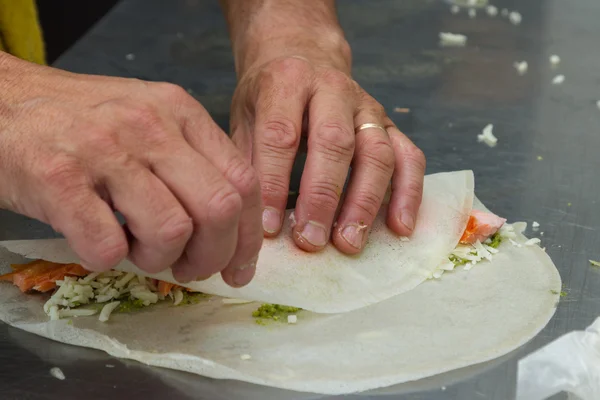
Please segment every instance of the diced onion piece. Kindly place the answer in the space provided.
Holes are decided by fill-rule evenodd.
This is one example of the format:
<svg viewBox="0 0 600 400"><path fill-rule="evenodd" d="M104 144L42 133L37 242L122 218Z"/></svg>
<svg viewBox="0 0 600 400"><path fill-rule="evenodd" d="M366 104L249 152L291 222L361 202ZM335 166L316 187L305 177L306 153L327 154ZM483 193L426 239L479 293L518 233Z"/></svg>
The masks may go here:
<svg viewBox="0 0 600 400"><path fill-rule="evenodd" d="M561 74L556 76L555 76L552 81L552 84L557 85L562 84L565 80L565 76Z"/></svg>
<svg viewBox="0 0 600 400"><path fill-rule="evenodd" d="M109 318L111 313L119 306L120 302L121 301L115 301L105 305L102 309L100 313L99 320L102 322L107 322Z"/></svg>
<svg viewBox="0 0 600 400"><path fill-rule="evenodd" d="M176 306L180 304L183 300L183 294L182 290L178 288L178 289L173 290L174 302L172 303Z"/></svg>
<svg viewBox="0 0 600 400"><path fill-rule="evenodd" d="M549 59L551 65L553 66L557 66L560 62L561 61L559 56L557 55L551 55Z"/></svg>
<svg viewBox="0 0 600 400"><path fill-rule="evenodd" d="M532 246L541 243L541 240L538 238L534 238L527 240L524 244L524 245L528 246Z"/></svg>
<svg viewBox="0 0 600 400"><path fill-rule="evenodd" d="M79 279L79 282L82 283L88 283L95 279L101 274L98 272L94 272L84 277Z"/></svg>
<svg viewBox="0 0 600 400"><path fill-rule="evenodd" d="M494 136L493 131L493 124L489 124L484 127L482 134L477 135L478 142L483 142L489 146L489 147L493 147L497 145L498 139Z"/></svg>
<svg viewBox="0 0 600 400"><path fill-rule="evenodd" d="M479 256L483 258L485 258L490 261L492 260L492 256L490 252L485 248L479 240L477 240L474 245L475 249L476 249Z"/></svg>
<svg viewBox="0 0 600 400"><path fill-rule="evenodd" d="M49 307L49 313L48 311L51 320L58 320L60 319L58 307L57 305L53 305Z"/></svg>
<svg viewBox="0 0 600 400"><path fill-rule="evenodd" d="M50 369L50 374L55 378L61 380L65 380L66 378L63 372L60 368L56 367L54 367Z"/></svg>
<svg viewBox="0 0 600 400"><path fill-rule="evenodd" d="M521 23L522 19L522 18L521 14L515 11L511 12L510 11L509 18L510 22L515 25L519 25Z"/></svg>
<svg viewBox="0 0 600 400"><path fill-rule="evenodd" d="M448 32L440 32L439 34L440 44L443 46L466 46L467 36L460 34L456 34Z"/></svg>
<svg viewBox="0 0 600 400"><path fill-rule="evenodd" d="M433 278L438 279L444 274L444 271L440 269L438 269L433 272Z"/></svg>
<svg viewBox="0 0 600 400"><path fill-rule="evenodd" d="M136 276L136 274L134 273L127 273L126 275L118 280L117 281L114 285L115 288L121 288L124 286Z"/></svg>
<svg viewBox="0 0 600 400"><path fill-rule="evenodd" d="M492 5L488 5L486 8L487 14L492 17L495 17L498 13L498 8Z"/></svg>
<svg viewBox="0 0 600 400"><path fill-rule="evenodd" d="M525 61L519 61L521 62L516 62L513 64L517 71L519 75L523 75L527 72L528 68L528 63Z"/></svg>
<svg viewBox="0 0 600 400"><path fill-rule="evenodd" d="M499 253L499 250L490 246L483 244L485 245L483 245L486 250L492 254L496 254Z"/></svg>

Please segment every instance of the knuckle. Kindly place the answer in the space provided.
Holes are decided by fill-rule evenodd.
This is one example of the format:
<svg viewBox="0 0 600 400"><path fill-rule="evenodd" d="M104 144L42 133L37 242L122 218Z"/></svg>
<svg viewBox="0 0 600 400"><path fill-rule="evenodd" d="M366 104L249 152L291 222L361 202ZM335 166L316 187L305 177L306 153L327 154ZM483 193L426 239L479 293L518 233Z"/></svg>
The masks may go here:
<svg viewBox="0 0 600 400"><path fill-rule="evenodd" d="M261 193L267 198L275 200L280 200L287 199L289 192L288 180L282 175L272 172L263 172L260 182L261 182Z"/></svg>
<svg viewBox="0 0 600 400"><path fill-rule="evenodd" d="M190 238L193 232L193 224L191 219L185 212L181 211L182 212L176 212L164 220L158 230L157 239L159 243L169 245L178 245L186 243Z"/></svg>
<svg viewBox="0 0 600 400"><path fill-rule="evenodd" d="M125 123L129 126L135 127L152 128L161 125L161 120L157 108L149 103L142 103L134 105L129 105L123 112L123 118Z"/></svg>
<svg viewBox="0 0 600 400"><path fill-rule="evenodd" d="M178 85L166 82L159 82L153 84L154 90L162 97L169 99L178 99L187 98L189 95L186 90L182 87Z"/></svg>
<svg viewBox="0 0 600 400"><path fill-rule="evenodd" d="M374 190L362 190L357 193L357 197L353 200L347 199L347 201L350 201L350 205L355 207L365 212L371 219L375 217L381 206L382 201L382 197L378 196Z"/></svg>
<svg viewBox="0 0 600 400"><path fill-rule="evenodd" d="M243 203L240 195L233 186L228 184L224 185L212 195L207 205L207 216L209 223L218 226L227 226L239 219L242 209Z"/></svg>
<svg viewBox="0 0 600 400"><path fill-rule="evenodd" d="M394 150L390 142L382 138L371 136L364 139L366 140L359 145L362 149L361 156L365 158L365 161L379 170L387 174L391 174L395 166L395 155Z"/></svg>
<svg viewBox="0 0 600 400"><path fill-rule="evenodd" d="M316 143L321 150L334 155L341 156L343 161L354 154L355 145L355 138L350 129L340 122L328 122L322 125L316 138Z"/></svg>
<svg viewBox="0 0 600 400"><path fill-rule="evenodd" d="M68 156L55 156L49 160L40 162L38 165L40 170L38 174L43 184L46 185L64 190L69 187L78 187L82 185L87 185L87 181L82 167L77 160Z"/></svg>
<svg viewBox="0 0 600 400"><path fill-rule="evenodd" d="M422 197L423 186L421 182L419 181L412 180L408 182L407 182L403 188L402 193L403 196L413 199L421 199Z"/></svg>
<svg viewBox="0 0 600 400"><path fill-rule="evenodd" d="M248 197L259 193L259 181L258 176L254 168L249 163L242 159L237 157L230 161L228 166L226 169L225 174L228 178L231 184L235 187L242 198Z"/></svg>
<svg viewBox="0 0 600 400"><path fill-rule="evenodd" d="M313 210L322 210L331 211L336 209L338 204L342 188L333 182L320 181L313 183L307 192L307 205Z"/></svg>
<svg viewBox="0 0 600 400"><path fill-rule="evenodd" d="M306 76L308 72L312 70L312 66L308 61L301 58L295 57L286 57L273 62L272 67L274 72L278 73L283 79L292 78L292 79L301 77Z"/></svg>
<svg viewBox="0 0 600 400"><path fill-rule="evenodd" d="M299 129L290 119L283 117L272 117L264 123L261 142L272 148L288 152L295 151L299 144L300 138Z"/></svg>
<svg viewBox="0 0 600 400"><path fill-rule="evenodd" d="M321 77L324 83L331 88L340 90L344 91L355 88L352 79L346 74L338 70L334 69L328 69L323 71Z"/></svg>

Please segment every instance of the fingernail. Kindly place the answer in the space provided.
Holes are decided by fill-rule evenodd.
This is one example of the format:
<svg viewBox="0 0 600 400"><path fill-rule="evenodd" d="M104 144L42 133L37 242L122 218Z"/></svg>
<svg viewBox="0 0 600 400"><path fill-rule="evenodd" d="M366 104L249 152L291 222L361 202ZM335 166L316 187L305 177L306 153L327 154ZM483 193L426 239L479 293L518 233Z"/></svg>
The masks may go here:
<svg viewBox="0 0 600 400"><path fill-rule="evenodd" d="M351 224L346 226L343 230L341 234L344 239L352 246L357 249L361 249L363 245L367 225L361 225Z"/></svg>
<svg viewBox="0 0 600 400"><path fill-rule="evenodd" d="M413 216L411 215L407 212L403 212L400 219L402 223L408 230L412 231L414 228L415 223L414 220Z"/></svg>
<svg viewBox="0 0 600 400"><path fill-rule="evenodd" d="M281 223L281 215L279 211L271 207L266 207L263 211L262 218L263 230L268 233L274 233L279 231Z"/></svg>
<svg viewBox="0 0 600 400"><path fill-rule="evenodd" d="M327 231L324 226L318 223L313 221L309 221L304 227L300 235L308 242L314 246L318 247L322 247L326 245L328 241L328 236Z"/></svg>
<svg viewBox="0 0 600 400"><path fill-rule="evenodd" d="M254 262L240 267L234 272L233 277L233 282L236 286L241 287L247 285L251 281L254 276L256 268L256 263Z"/></svg>

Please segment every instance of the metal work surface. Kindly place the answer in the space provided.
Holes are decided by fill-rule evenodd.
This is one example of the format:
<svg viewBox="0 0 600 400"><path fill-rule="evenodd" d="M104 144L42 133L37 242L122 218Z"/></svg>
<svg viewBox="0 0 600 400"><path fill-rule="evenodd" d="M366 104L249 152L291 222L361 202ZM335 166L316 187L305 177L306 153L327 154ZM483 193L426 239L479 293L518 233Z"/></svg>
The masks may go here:
<svg viewBox="0 0 600 400"><path fill-rule="evenodd" d="M339 14L354 53L354 78L385 106L396 123L424 151L428 159L428 173L473 168L476 178L476 194L489 208L510 221L538 221L539 232L527 231L529 237L539 237L560 271L567 292L551 322L533 342L503 359L481 366L370 394L354 395L343 398L446 399L508 399L514 396L517 359L566 332L588 326L600 313L600 269L588 266L588 259L600 259L599 234L600 156L600 112L595 102L600 99L600 57L598 50L600 3L596 0L502 1L497 7L519 10L524 20L517 27L501 16L491 18L481 9L475 18L469 18L464 10L453 16L446 2L430 0L340 0ZM57 67L81 73L103 74L174 82L190 90L224 129L228 128L229 103L236 84L229 42L217 0L125 0L56 63ZM200 399L312 399L325 397L276 390L237 382L212 380L194 375L144 366L137 363L113 359L101 352L56 343L0 324L0 388L3 399L139 398ZM48 226L0 211L0 240L48 237L54 234ZM466 48L441 48L438 44L438 32L464 33L469 37ZM476 138L486 124L493 123L498 145L491 149ZM50 376L49 368L59 366L68 378L63 382ZM512 63L527 60L529 71L520 77ZM563 62L553 70L548 59L551 54L559 54ZM563 85L550 84L556 74L566 75ZM393 113L394 107L409 107L410 113Z"/></svg>

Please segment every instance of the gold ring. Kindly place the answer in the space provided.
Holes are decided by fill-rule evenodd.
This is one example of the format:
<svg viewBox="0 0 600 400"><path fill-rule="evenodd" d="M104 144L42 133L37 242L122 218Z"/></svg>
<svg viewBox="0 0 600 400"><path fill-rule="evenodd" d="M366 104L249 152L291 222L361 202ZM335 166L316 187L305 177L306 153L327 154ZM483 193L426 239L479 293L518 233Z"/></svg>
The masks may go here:
<svg viewBox="0 0 600 400"><path fill-rule="evenodd" d="M379 129L388 134L387 130L381 125L374 123L366 123L359 125L355 130L356 134L362 130L373 128Z"/></svg>

